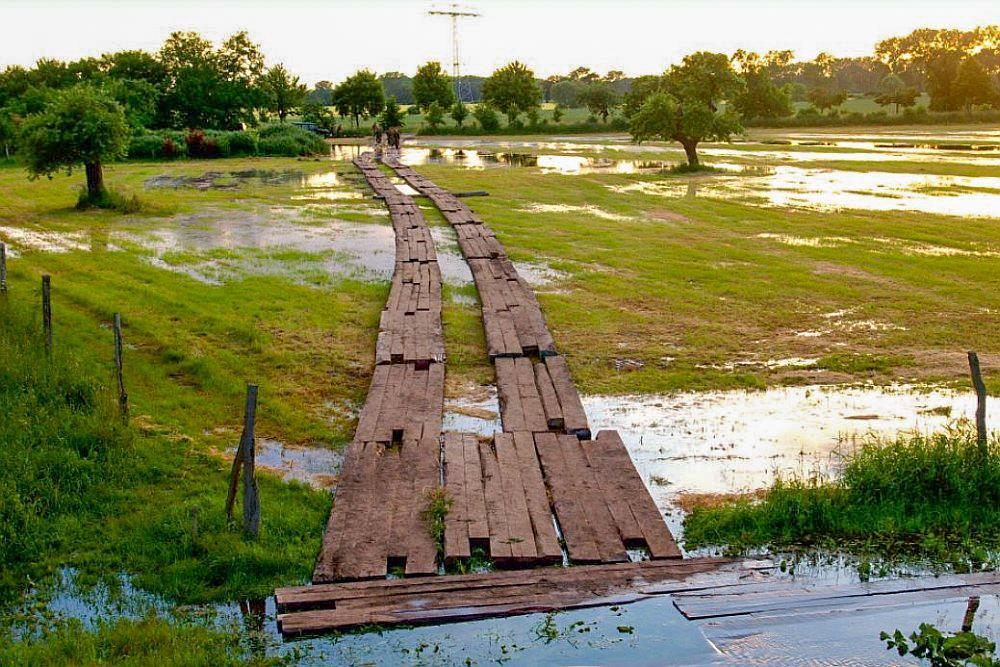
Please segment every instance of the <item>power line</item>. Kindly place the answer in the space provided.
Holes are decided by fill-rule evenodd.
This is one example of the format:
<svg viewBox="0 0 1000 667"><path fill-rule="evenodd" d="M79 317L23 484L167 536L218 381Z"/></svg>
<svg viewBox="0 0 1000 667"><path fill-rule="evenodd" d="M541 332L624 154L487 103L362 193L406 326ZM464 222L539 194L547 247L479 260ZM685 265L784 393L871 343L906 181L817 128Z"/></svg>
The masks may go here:
<svg viewBox="0 0 1000 667"><path fill-rule="evenodd" d="M460 67L458 23L459 18L467 18L480 17L481 15L472 8L463 6L454 3L443 8L433 8L428 11L428 15L443 16L449 17L451 21L452 39L452 73L456 89L456 98L462 101L470 101L462 97L471 97L471 93L464 96L462 92L472 93L467 88L463 91L463 82L461 78Z"/></svg>

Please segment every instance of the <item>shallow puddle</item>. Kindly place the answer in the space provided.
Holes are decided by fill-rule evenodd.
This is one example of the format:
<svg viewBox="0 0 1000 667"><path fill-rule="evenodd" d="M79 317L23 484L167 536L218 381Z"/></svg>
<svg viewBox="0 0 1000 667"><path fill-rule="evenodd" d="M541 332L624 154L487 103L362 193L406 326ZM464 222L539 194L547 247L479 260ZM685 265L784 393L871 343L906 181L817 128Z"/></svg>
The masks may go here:
<svg viewBox="0 0 1000 667"><path fill-rule="evenodd" d="M771 167L755 172L743 165L721 164L716 167L742 172L740 177L721 175L707 178L633 182L624 185L612 184L607 186L610 191L624 194L633 192L664 197L703 197L740 200L753 205L831 211L848 209L886 211L912 211L965 217L1000 218L1000 178L878 172L857 172L782 166Z"/></svg>
<svg viewBox="0 0 1000 667"><path fill-rule="evenodd" d="M587 396L583 400L593 431L616 429L621 434L639 471L676 536L682 534L682 516L676 500L682 494L707 494L744 492L768 487L777 475L829 475L837 473L842 456L870 436L890 437L905 431L925 432L942 428L952 419L973 417L976 397L967 392L904 386L879 387L802 386L753 391L694 392L660 396L611 397ZM1000 410L1000 399L990 399L989 411Z"/></svg>
<svg viewBox="0 0 1000 667"><path fill-rule="evenodd" d="M277 475L285 480L294 480L322 490L331 490L336 487L337 477L342 460L342 454L322 447L294 447L285 445L278 441L259 437L255 442L255 461L257 468ZM235 456L235 447L227 451L227 457Z"/></svg>

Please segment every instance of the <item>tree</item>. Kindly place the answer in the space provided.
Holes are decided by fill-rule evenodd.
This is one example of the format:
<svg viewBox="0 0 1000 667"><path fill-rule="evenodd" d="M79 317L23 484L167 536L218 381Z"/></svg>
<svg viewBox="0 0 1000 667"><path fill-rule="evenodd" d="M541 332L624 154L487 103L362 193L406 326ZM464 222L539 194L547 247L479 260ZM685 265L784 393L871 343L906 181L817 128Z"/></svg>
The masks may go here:
<svg viewBox="0 0 1000 667"><path fill-rule="evenodd" d="M541 96L541 91L535 80L534 73L526 66L517 60L497 70L483 83L483 100L508 117L508 124L514 124L519 114L525 112L530 108L538 106Z"/></svg>
<svg viewBox="0 0 1000 667"><path fill-rule="evenodd" d="M657 92L666 92L664 77L653 75L644 75L633 80L631 88L624 98L624 112L626 117L630 117L637 113L642 104L653 94Z"/></svg>
<svg viewBox="0 0 1000 667"><path fill-rule="evenodd" d="M331 81L322 80L316 83L313 90L309 91L308 96L310 101L325 106L332 106L332 92L334 87Z"/></svg>
<svg viewBox="0 0 1000 667"><path fill-rule="evenodd" d="M560 105L557 103L553 109L552 116L554 123L559 123L563 117L564 113Z"/></svg>
<svg viewBox="0 0 1000 667"><path fill-rule="evenodd" d="M480 103L474 109L473 114L483 131L488 132L496 131L499 127L499 122L496 111L490 106L484 103Z"/></svg>
<svg viewBox="0 0 1000 667"><path fill-rule="evenodd" d="M424 116L424 120L430 127L433 130L444 123L444 112L440 105L435 101L430 104Z"/></svg>
<svg viewBox="0 0 1000 667"><path fill-rule="evenodd" d="M919 93L915 87L906 85L902 78L895 74L889 74L883 78L879 85L879 93L874 99L876 103L882 106L895 105L895 111L898 115L901 107L907 108L912 107L915 103Z"/></svg>
<svg viewBox="0 0 1000 667"><path fill-rule="evenodd" d="M455 100L451 79L443 71L439 62L431 61L418 68L412 83L412 94L415 102L425 114L435 101L441 109L446 109L451 107Z"/></svg>
<svg viewBox="0 0 1000 667"><path fill-rule="evenodd" d="M557 104L569 108L573 108L577 106L578 102L578 97L581 87L578 82L571 80L561 80L552 84L550 92L550 99Z"/></svg>
<svg viewBox="0 0 1000 667"><path fill-rule="evenodd" d="M413 91L413 82L410 77L401 72L388 72L381 75L380 77L386 97L391 96L395 97L398 103L402 105L414 104Z"/></svg>
<svg viewBox="0 0 1000 667"><path fill-rule="evenodd" d="M306 86L300 83L299 78L290 74L283 65L278 64L272 67L264 74L261 80L261 86L266 96L268 110L277 113L280 121L284 122L288 114L296 108L302 105L306 98L307 92Z"/></svg>
<svg viewBox="0 0 1000 667"><path fill-rule="evenodd" d="M463 123L469 114L468 107L460 100L456 100L450 111L450 116L456 123L459 128L462 128Z"/></svg>
<svg viewBox="0 0 1000 667"><path fill-rule="evenodd" d="M757 118L778 118L792 115L792 109L789 91L778 87L773 80L768 67L768 61L755 53L739 50L733 55L733 60L738 66L745 84L744 88L733 100L734 107L745 121Z"/></svg>
<svg viewBox="0 0 1000 667"><path fill-rule="evenodd" d="M22 123L19 140L20 150L25 159L30 177L48 176L63 168L70 170L81 163L85 166L88 200L99 203L106 195L103 178L103 162L126 156L130 131L124 112L119 104L104 92L88 84L81 84L54 94L50 104L40 113L29 116Z"/></svg>
<svg viewBox="0 0 1000 667"><path fill-rule="evenodd" d="M617 95L610 85L603 83L590 83L579 93L578 100L589 109L591 113L602 118L606 124L611 111L618 103L619 99Z"/></svg>
<svg viewBox="0 0 1000 667"><path fill-rule="evenodd" d="M742 90L742 82L724 54L700 52L685 57L681 65L675 65L664 74L662 84L663 91L651 92L630 119L630 132L635 142L651 139L678 141L684 148L690 167L698 167L697 143L708 140L726 140L743 128L732 110L721 110L723 102L733 100Z"/></svg>
<svg viewBox="0 0 1000 667"><path fill-rule="evenodd" d="M847 93L843 91L836 91L826 88L815 88L810 90L807 97L810 103L819 110L822 111L839 107L847 98Z"/></svg>
<svg viewBox="0 0 1000 667"><path fill-rule="evenodd" d="M964 59L959 66L953 86L953 93L956 102L964 107L967 113L971 113L973 106L979 104L990 104L996 101L997 94L989 75L974 57L969 56Z"/></svg>
<svg viewBox="0 0 1000 667"><path fill-rule="evenodd" d="M360 126L360 116L372 117L380 113L384 107L384 95L381 83L370 70L365 69L357 72L340 83L333 91L333 102L340 116L353 116L356 128Z"/></svg>
<svg viewBox="0 0 1000 667"><path fill-rule="evenodd" d="M399 127L403 125L405 121L399 104L394 96L389 96L380 117L380 123L385 130L393 127Z"/></svg>

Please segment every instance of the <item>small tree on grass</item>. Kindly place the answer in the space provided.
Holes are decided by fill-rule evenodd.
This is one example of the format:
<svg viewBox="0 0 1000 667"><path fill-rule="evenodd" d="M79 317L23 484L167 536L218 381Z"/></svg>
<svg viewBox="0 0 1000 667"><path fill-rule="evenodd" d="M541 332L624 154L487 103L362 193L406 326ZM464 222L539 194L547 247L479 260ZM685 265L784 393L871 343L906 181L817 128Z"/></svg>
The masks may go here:
<svg viewBox="0 0 1000 667"><path fill-rule="evenodd" d="M404 123L403 114L395 96L390 96L386 103L379 120L383 128L401 127Z"/></svg>
<svg viewBox="0 0 1000 667"><path fill-rule="evenodd" d="M432 102L425 112L424 119L433 131L435 129L444 123L444 112L440 105L436 102Z"/></svg>
<svg viewBox="0 0 1000 667"><path fill-rule="evenodd" d="M266 71L261 80L261 86L266 96L268 110L277 113L280 121L284 122L289 113L303 104L307 95L307 87L299 82L299 78L290 74L283 65L277 65Z"/></svg>
<svg viewBox="0 0 1000 667"><path fill-rule="evenodd" d="M578 95L578 101L588 108L594 116L600 116L606 124L611 112L614 107L618 105L619 99L617 94L611 86L605 83L598 83L587 84Z"/></svg>
<svg viewBox="0 0 1000 667"><path fill-rule="evenodd" d="M874 98L875 102L881 106L895 105L895 113L899 114L900 107L908 108L914 105L919 94L918 90L914 87L906 85L904 81L896 74L889 74L880 81L879 88L879 94Z"/></svg>
<svg viewBox="0 0 1000 667"><path fill-rule="evenodd" d="M90 202L100 203L107 197L103 177L103 162L126 156L130 132L124 111L119 104L104 92L89 85L80 84L54 94L50 102L42 112L27 116L21 127L19 146L26 163L30 178L49 176L61 169L71 170L80 164L84 165L86 174L87 198Z"/></svg>
<svg viewBox="0 0 1000 667"><path fill-rule="evenodd" d="M468 107L460 100L456 100L450 111L450 116L456 123L459 128L461 128L465 119L467 118L469 114Z"/></svg>
<svg viewBox="0 0 1000 667"><path fill-rule="evenodd" d="M652 86L648 87L649 94L630 118L630 132L635 142L651 139L677 141L684 147L689 166L698 167L697 144L702 141L724 141L743 129L737 116L730 110L721 111L722 102L733 99L742 89L742 82L734 71L725 55L701 52L685 57L682 64L673 66L664 76L661 91Z"/></svg>
<svg viewBox="0 0 1000 667"><path fill-rule="evenodd" d="M810 90L808 94L808 99L820 112L836 108L845 102L847 98L847 93L843 91L834 91L830 89L821 87Z"/></svg>
<svg viewBox="0 0 1000 667"><path fill-rule="evenodd" d="M515 124L519 115L538 105L542 95L542 91L535 80L534 73L526 66L519 62L515 61L503 67L496 70L483 84L482 90L483 100L507 116L509 125Z"/></svg>
<svg viewBox="0 0 1000 667"><path fill-rule="evenodd" d="M354 118L355 127L360 127L360 116L372 117L380 113L384 107L384 94L382 84L370 70L360 70L343 81L333 90L332 97L334 105L342 117L350 116Z"/></svg>
<svg viewBox="0 0 1000 667"><path fill-rule="evenodd" d="M556 104L553 109L552 116L554 123L560 123L563 117L564 113L562 107L558 104Z"/></svg>
<svg viewBox="0 0 1000 667"><path fill-rule="evenodd" d="M487 104L480 103L475 109L473 114L483 131L488 132L496 131L499 127L499 120L496 112L492 107Z"/></svg>

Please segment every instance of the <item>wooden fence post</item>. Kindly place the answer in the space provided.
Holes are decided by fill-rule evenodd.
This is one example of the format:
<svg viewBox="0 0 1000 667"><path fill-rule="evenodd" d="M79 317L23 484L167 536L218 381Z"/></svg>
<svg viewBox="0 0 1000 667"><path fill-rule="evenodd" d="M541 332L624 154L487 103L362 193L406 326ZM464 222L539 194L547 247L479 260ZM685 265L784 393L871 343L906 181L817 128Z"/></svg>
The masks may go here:
<svg viewBox="0 0 1000 667"><path fill-rule="evenodd" d="M123 343L121 317L120 313L115 313L113 326L114 330L114 351L119 397L119 401L120 413L123 423L127 424L129 416L128 411L128 399L124 384L123 371Z"/></svg>
<svg viewBox="0 0 1000 667"><path fill-rule="evenodd" d="M51 353L53 340L52 333L51 293L51 280L49 275L42 275L42 306L43 324L45 339L45 349L47 354Z"/></svg>
<svg viewBox="0 0 1000 667"><path fill-rule="evenodd" d="M0 243L0 294L6 296L8 291L7 280L7 259L6 244L1 242Z"/></svg>
<svg viewBox="0 0 1000 667"><path fill-rule="evenodd" d="M240 472L242 467L244 486L243 503L244 529L255 536L259 534L260 508L255 473L254 433L255 427L258 387L248 383L244 424L244 428L235 454L230 476L230 482L226 505L227 518L232 519L232 511L239 482Z"/></svg>
<svg viewBox="0 0 1000 667"><path fill-rule="evenodd" d="M982 377L978 355L972 351L968 351L968 358L973 386L977 395L976 423L977 435L977 441L985 460L988 453L986 422L986 410L987 394L985 384Z"/></svg>
<svg viewBox="0 0 1000 667"><path fill-rule="evenodd" d="M258 389L257 385L248 385L244 429L243 484L243 506L244 530L256 537L259 533L260 513L259 498L255 474L255 439L254 434L256 414Z"/></svg>

